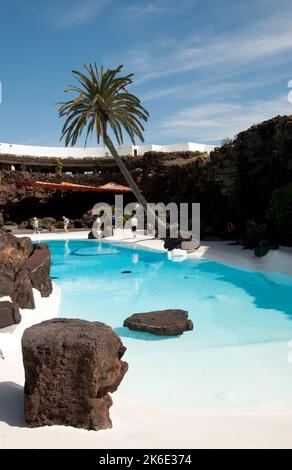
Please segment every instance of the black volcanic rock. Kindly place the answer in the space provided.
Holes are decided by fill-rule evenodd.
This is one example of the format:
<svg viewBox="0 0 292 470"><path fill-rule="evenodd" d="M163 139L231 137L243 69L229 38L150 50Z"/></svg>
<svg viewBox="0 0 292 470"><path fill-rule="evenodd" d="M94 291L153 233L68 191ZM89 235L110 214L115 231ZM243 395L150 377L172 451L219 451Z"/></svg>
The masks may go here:
<svg viewBox="0 0 292 470"><path fill-rule="evenodd" d="M32 253L34 248L30 238L28 237L22 237L17 239L18 240L18 244L21 248L25 254L25 255L29 257Z"/></svg>
<svg viewBox="0 0 292 470"><path fill-rule="evenodd" d="M32 284L29 271L26 269L20 269L16 274L13 287L13 291L11 295L11 299L22 309L34 309L35 305L32 287Z"/></svg>
<svg viewBox="0 0 292 470"><path fill-rule="evenodd" d="M119 385L128 369L128 364L120 360L126 349L119 338L110 327L102 323L73 319L53 319L33 326L25 330L22 339L23 360L25 371L25 417L27 424L31 427L50 425L64 425L96 430L110 428L112 424L109 414L109 409L112 404L112 400L109 394L117 390Z"/></svg>
<svg viewBox="0 0 292 470"><path fill-rule="evenodd" d="M168 250L169 251L171 251L175 249L181 248L181 244L183 241L183 239L181 238L166 238L164 242L164 248Z"/></svg>
<svg viewBox="0 0 292 470"><path fill-rule="evenodd" d="M31 281L29 273L25 266L29 255L32 250L32 246L31 242L27 237L19 239L9 233L7 233L0 229L0 295L5 296L10 296L14 303L15 303L21 308L34 308L34 301Z"/></svg>
<svg viewBox="0 0 292 470"><path fill-rule="evenodd" d="M40 291L42 297L48 297L52 292L52 283L50 275L51 260L51 256L50 251L47 244L35 244L34 247L34 251L26 263L26 267L29 269L32 286Z"/></svg>
<svg viewBox="0 0 292 470"><path fill-rule="evenodd" d="M140 313L136 313L129 317L124 322L124 326L129 328L131 330L147 332L157 335L164 335L168 336L179 335L186 331L193 329L193 323L188 317L188 312L178 309L168 309L170 310L165 310Z"/></svg>
<svg viewBox="0 0 292 470"><path fill-rule="evenodd" d="M13 289L15 275L14 270L12 266L7 266L3 263L4 264L0 264L0 296L11 296Z"/></svg>
<svg viewBox="0 0 292 470"><path fill-rule="evenodd" d="M50 276L50 252L47 245L32 245L31 241L28 237L18 238L11 234L0 229L0 296L9 296L16 305L20 308L27 309L31 309L35 308L33 292L33 287L39 290L42 296L49 296L52 291L52 284Z"/></svg>
<svg viewBox="0 0 292 470"><path fill-rule="evenodd" d="M256 257L262 257L266 255L269 251L270 250L268 246L259 246L254 248L254 253Z"/></svg>
<svg viewBox="0 0 292 470"><path fill-rule="evenodd" d="M0 328L5 328L12 325L17 324L21 321L21 315L20 315L18 306L13 303L9 301L0 301Z"/></svg>
<svg viewBox="0 0 292 470"><path fill-rule="evenodd" d="M31 241L27 238L21 239L16 238L15 236L0 229L0 264L16 270L20 269L24 264L29 255L28 253L30 250Z"/></svg>
<svg viewBox="0 0 292 470"><path fill-rule="evenodd" d="M166 238L164 242L164 248L168 250L169 251L171 251L175 249L181 249L185 250L190 253L195 251L199 248L200 244L197 240L193 240L190 238L188 239L179 237L177 238Z"/></svg>

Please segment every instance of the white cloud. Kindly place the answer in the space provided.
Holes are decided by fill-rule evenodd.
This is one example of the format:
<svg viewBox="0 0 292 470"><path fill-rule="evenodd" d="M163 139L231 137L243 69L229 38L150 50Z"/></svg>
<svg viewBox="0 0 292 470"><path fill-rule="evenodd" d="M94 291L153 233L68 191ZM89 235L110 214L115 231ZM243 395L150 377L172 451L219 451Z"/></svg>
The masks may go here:
<svg viewBox="0 0 292 470"><path fill-rule="evenodd" d="M158 41L154 48L151 44L145 44L144 48L148 50L148 59L147 63L151 63L152 67L149 73L140 76L138 82L142 83L150 80L159 79L202 69L221 69L232 70L253 64L257 65L261 62L262 66L269 65L269 61L282 54L287 53L283 60L288 61L292 52L292 32L291 28L292 16L292 7L284 15L271 17L227 35L218 35L214 37L191 35L177 42L166 50L161 48ZM137 49L137 56L143 49L140 45ZM132 49L131 54L135 59L135 53ZM153 51L149 58L149 50ZM133 60L131 66L136 66Z"/></svg>
<svg viewBox="0 0 292 470"><path fill-rule="evenodd" d="M166 35L162 47L159 40L138 46L132 51L128 65L139 73L136 83L141 90L139 94L144 102L154 101L163 97L171 97L167 109L168 115L163 115L163 107L160 108L155 122L147 128L146 137L152 141L163 141L184 140L215 143L227 136L232 136L254 124L279 114L292 114L292 106L288 103L287 96L277 96L285 93L285 88L291 76L287 76L287 64L291 64L292 48L292 4L287 4L285 12L279 8L267 10L260 21L253 20L241 27L225 33L210 34L204 32L200 36L196 33L177 40L172 39L168 45L169 39ZM269 87L283 80L283 91L270 95L265 101L262 97L269 92ZM194 105L175 111L177 104L181 107L187 102ZM160 84L149 90L149 82L157 80ZM254 99L255 93L243 93L254 88L261 99ZM140 63L135 62L135 57L141 57ZM143 50L147 50L147 55L143 55ZM175 104L173 100L174 95L177 99Z"/></svg>
<svg viewBox="0 0 292 470"><path fill-rule="evenodd" d="M157 134L166 138L174 133L181 139L193 141L216 142L220 141L225 137L232 137L239 132L246 129L252 125L263 121L276 115L292 114L292 106L287 99L287 95L271 100L255 100L243 103L216 102L190 107L181 110L173 116L164 119L157 128Z"/></svg>
<svg viewBox="0 0 292 470"><path fill-rule="evenodd" d="M109 1L103 0L71 0L69 5L68 1L60 0L57 5L51 5L46 9L46 13L47 17L52 24L56 27L61 29L84 24L91 22L102 10Z"/></svg>
<svg viewBox="0 0 292 470"><path fill-rule="evenodd" d="M161 12L161 8L158 4L150 3L140 4L142 3L136 3L138 4L133 4L128 6L125 10L125 14L126 14L128 18L130 16L136 18L140 17L142 18L146 16L147 15L160 14Z"/></svg>
<svg viewBox="0 0 292 470"><path fill-rule="evenodd" d="M192 7L196 4L197 0L179 0L179 2L176 0L154 0L150 1L140 0L125 7L122 5L118 5L119 9L119 15L122 14L125 19L137 20L139 19L144 20L142 19L148 18L147 19L153 15L157 16L162 14L165 15L173 14L177 15L178 11L186 11L188 7Z"/></svg>
<svg viewBox="0 0 292 470"><path fill-rule="evenodd" d="M215 95L218 97L227 96L225 95L238 97L243 91L259 88L262 89L275 83L281 80L284 82L287 80L287 75L282 72L271 75L266 74L255 79L247 81L247 80L228 81L231 77L232 74L222 75L203 80L197 80L168 87L155 88L141 94L142 101L145 102L156 100L160 98L169 96L188 99L191 97L192 99L205 98Z"/></svg>

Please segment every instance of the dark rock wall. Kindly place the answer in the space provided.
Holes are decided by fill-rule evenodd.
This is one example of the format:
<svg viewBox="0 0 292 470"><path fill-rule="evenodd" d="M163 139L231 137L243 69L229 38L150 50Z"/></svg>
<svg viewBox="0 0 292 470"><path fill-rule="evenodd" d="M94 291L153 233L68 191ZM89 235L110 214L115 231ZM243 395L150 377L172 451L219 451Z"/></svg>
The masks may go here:
<svg viewBox="0 0 292 470"><path fill-rule="evenodd" d="M226 228L229 221L234 224L238 235L245 234L247 220L254 220L259 224L265 221L273 191L292 182L292 116L277 116L238 134L235 140L216 149L208 156L204 154L195 154L190 152L171 154L148 152L142 157L124 159L128 167L149 202L200 202L203 234L227 235ZM117 168L113 168L109 171L88 175L80 174L60 176L56 175L23 173L19 175L3 174L0 189L0 207L6 220L11 219L19 222L35 215L37 204L40 212L39 216L50 216L58 218L65 213L71 218L80 217L98 201L113 202L107 194L91 194L51 192L18 188L11 178L57 181L71 181L75 183L98 185L110 181L125 183Z"/></svg>
<svg viewBox="0 0 292 470"><path fill-rule="evenodd" d="M12 174L7 171L2 171L2 182L0 185L0 214L2 214L5 221L12 221L19 224L35 216L39 218L50 217L60 220L64 214L71 219L76 219L80 218L97 203L102 201L110 204L114 204L114 195L110 193L85 192L48 190L36 188L27 188L16 186L15 181L20 180L54 182L59 183L63 181L86 185L93 185L97 186L105 183L109 181L125 184L122 176L116 171L112 176L95 174L91 175L78 174L74 175L64 175L60 176L39 173L15 172ZM133 196L127 194L125 198L125 204L133 200Z"/></svg>
<svg viewBox="0 0 292 470"><path fill-rule="evenodd" d="M35 308L33 292L33 288L38 289L43 297L49 296L52 291L52 285L50 275L50 253L47 245L32 245L31 241L28 237L18 238L0 229L0 296L9 296L17 308L30 309ZM0 308L0 316L9 317L6 304L4 309ZM12 313L10 317L13 318Z"/></svg>

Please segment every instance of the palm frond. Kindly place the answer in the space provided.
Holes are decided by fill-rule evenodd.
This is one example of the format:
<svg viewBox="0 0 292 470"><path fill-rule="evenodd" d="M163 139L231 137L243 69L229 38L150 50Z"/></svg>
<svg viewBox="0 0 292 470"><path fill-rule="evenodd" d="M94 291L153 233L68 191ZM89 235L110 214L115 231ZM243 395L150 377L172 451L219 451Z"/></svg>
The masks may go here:
<svg viewBox="0 0 292 470"><path fill-rule="evenodd" d="M123 65L118 66L116 69L109 69L99 68L95 64L84 65L84 71L73 70L72 74L78 85L69 85L64 93L75 93L75 98L59 103L59 117L66 117L62 130L61 139L65 138L65 145L75 145L78 139L85 133L85 146L89 137L95 132L98 143L109 127L111 129L119 145L123 142L123 131L127 134L134 145L137 138L143 142L143 134L144 128L141 121L147 122L149 116L148 112L142 105L138 97L128 92L128 86L133 83L133 74L121 75Z"/></svg>

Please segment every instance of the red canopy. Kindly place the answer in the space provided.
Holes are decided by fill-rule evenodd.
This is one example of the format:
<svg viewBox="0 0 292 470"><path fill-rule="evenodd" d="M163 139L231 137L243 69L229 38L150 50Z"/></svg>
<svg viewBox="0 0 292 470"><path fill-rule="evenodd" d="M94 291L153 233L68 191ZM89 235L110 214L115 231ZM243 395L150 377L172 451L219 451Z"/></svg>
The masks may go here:
<svg viewBox="0 0 292 470"><path fill-rule="evenodd" d="M66 182L58 183L43 182L39 181L34 182L24 181L16 181L17 185L25 187L37 188L53 190L60 190L81 191L85 191L106 192L127 193L131 192L131 188L112 182L110 182L100 186L89 186L71 183Z"/></svg>

